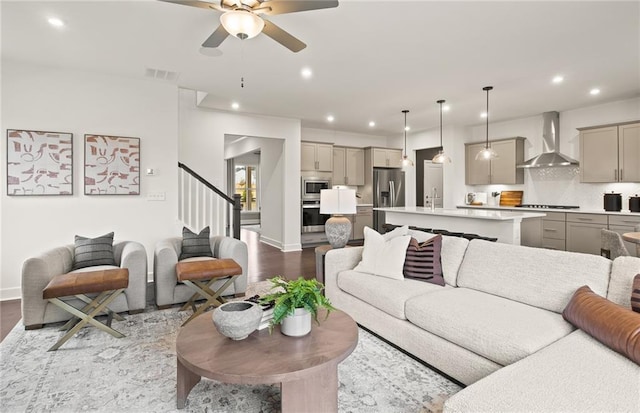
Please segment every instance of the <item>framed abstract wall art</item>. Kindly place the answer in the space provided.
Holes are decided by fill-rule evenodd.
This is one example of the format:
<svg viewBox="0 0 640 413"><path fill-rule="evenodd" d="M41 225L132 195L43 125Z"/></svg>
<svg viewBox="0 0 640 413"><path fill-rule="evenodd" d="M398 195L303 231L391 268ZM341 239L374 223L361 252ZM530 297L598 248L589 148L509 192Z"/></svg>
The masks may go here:
<svg viewBox="0 0 640 413"><path fill-rule="evenodd" d="M140 195L140 138L94 135L86 134L85 139L85 158L84 191L85 195Z"/></svg>
<svg viewBox="0 0 640 413"><path fill-rule="evenodd" d="M7 196L55 195L73 195L73 153L72 149L73 133L7 129Z"/></svg>

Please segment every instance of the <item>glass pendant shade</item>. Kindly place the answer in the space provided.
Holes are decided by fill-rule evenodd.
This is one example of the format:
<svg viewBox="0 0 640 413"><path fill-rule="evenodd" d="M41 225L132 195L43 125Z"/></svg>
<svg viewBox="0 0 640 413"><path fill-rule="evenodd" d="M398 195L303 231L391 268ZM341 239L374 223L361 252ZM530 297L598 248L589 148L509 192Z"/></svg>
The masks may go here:
<svg viewBox="0 0 640 413"><path fill-rule="evenodd" d="M407 146L406 144L407 120L407 114L410 110L403 110L402 112L404 115L404 151L402 161L402 167L410 167L414 166L414 164L412 160L408 158L406 151Z"/></svg>
<svg viewBox="0 0 640 413"><path fill-rule="evenodd" d="M262 32L265 23L260 17L248 11L238 10L234 10L232 11L228 11L220 16L220 21L225 30L230 34L242 40L253 38Z"/></svg>
<svg viewBox="0 0 640 413"><path fill-rule="evenodd" d="M475 158L477 160L493 160L498 158L498 154L489 146L489 95L489 91L493 89L492 85L483 88L484 91L486 91L486 137L485 148L478 152Z"/></svg>
<svg viewBox="0 0 640 413"><path fill-rule="evenodd" d="M445 100L438 100L437 102L440 106L440 146L443 148L432 158L432 162L437 163L443 164L446 163L451 163L451 158L444 153L442 137L442 104L445 103Z"/></svg>

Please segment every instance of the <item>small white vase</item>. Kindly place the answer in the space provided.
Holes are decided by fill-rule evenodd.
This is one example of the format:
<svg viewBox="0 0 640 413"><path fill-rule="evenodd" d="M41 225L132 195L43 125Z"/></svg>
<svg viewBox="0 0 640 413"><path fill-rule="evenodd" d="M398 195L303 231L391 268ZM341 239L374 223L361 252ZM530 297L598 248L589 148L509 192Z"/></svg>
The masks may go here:
<svg viewBox="0 0 640 413"><path fill-rule="evenodd" d="M303 336L307 334L311 331L311 314L305 308L297 308L293 314L282 319L281 326L281 332L285 335L295 337Z"/></svg>

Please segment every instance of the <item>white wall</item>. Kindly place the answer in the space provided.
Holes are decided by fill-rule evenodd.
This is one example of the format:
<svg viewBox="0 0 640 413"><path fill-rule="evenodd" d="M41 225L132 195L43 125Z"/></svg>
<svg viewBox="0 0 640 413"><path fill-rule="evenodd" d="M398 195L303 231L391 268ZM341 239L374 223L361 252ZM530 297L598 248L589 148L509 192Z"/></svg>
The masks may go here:
<svg viewBox="0 0 640 413"><path fill-rule="evenodd" d="M387 147L387 139L385 136L362 134L341 131L321 129L311 128L302 128L302 140L307 141L330 143L340 146L365 147L370 146L374 146Z"/></svg>
<svg viewBox="0 0 640 413"><path fill-rule="evenodd" d="M144 245L151 261L154 245L160 238L179 234L177 219L177 87L153 80L124 78L37 66L2 60L2 96L1 128L4 136L7 128L57 131L73 133L74 196L24 197L6 196L6 178L2 179L1 241L2 271L0 275L0 299L20 298L21 267L24 260L53 247L72 244L76 234L92 237L113 231L117 240L136 240ZM86 133L136 137L141 139L141 196L85 196L83 187L84 137ZM144 195L150 191L166 193L165 202L149 202ZM150 177L143 174L146 168L155 168L157 175ZM2 155L2 170L6 171L6 156ZM2 138L2 150L6 153L6 139Z"/></svg>
<svg viewBox="0 0 640 413"><path fill-rule="evenodd" d="M621 192L623 196L623 210L628 208L627 197L640 192L640 183L616 183L602 184L580 183L579 167L555 168L525 169L524 185L510 185L468 186L466 190L487 192L511 189L524 191L523 203L531 203L577 205L585 209L603 210L603 193L612 191ZM576 128L619 122L640 120L640 97L595 106L560 112L560 152L573 158L579 160L579 133ZM509 121L489 124L490 140L516 136L523 136L527 138L525 145L525 160L542 152L542 115ZM476 142L485 140L485 124L468 128L466 135L461 137L469 142ZM464 165L464 151L458 161ZM461 195L457 203L462 203L463 199Z"/></svg>
<svg viewBox="0 0 640 413"><path fill-rule="evenodd" d="M250 116L196 107L196 91L180 89L180 119L179 123L180 135L180 160L219 188L225 188L224 145L224 135L252 136L284 139L284 167L282 184L284 196L282 203L282 238L275 241L283 251L297 250L301 249L300 238L300 145L301 129L299 120L261 116Z"/></svg>
<svg viewBox="0 0 640 413"><path fill-rule="evenodd" d="M284 182L284 173L286 162L284 158L284 140L280 139L247 137L235 143L225 147L225 158L228 159L260 149L259 175L260 179L260 202L261 206L260 213L261 232L260 237L261 241L282 249L282 243L285 225L292 226L292 221L283 216Z"/></svg>

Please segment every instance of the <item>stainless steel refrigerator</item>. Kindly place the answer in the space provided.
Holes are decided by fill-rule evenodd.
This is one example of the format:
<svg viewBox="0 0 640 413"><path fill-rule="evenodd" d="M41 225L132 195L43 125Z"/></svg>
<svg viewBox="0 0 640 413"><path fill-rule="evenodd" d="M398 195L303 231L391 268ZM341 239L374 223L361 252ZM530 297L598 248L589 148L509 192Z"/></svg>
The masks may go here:
<svg viewBox="0 0 640 413"><path fill-rule="evenodd" d="M374 168L373 175L373 204L374 208L381 207L394 207L405 206L405 187L404 189L405 180L404 171L397 169L392 169ZM382 211L374 211L373 220L374 229L379 232L382 232L382 226L385 222L385 213Z"/></svg>

